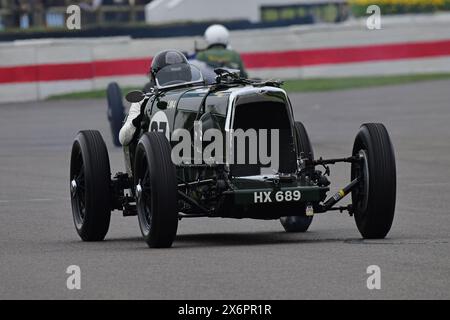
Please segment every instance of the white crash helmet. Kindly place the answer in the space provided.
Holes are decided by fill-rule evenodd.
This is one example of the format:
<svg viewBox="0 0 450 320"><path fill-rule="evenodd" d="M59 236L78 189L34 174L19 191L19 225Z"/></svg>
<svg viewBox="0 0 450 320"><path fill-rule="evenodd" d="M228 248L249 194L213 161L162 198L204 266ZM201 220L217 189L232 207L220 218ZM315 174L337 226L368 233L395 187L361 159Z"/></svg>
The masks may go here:
<svg viewBox="0 0 450 320"><path fill-rule="evenodd" d="M227 46L229 41L229 32L226 27L222 26L224 25L215 24L208 27L205 32L204 35L205 40L209 46L216 44L221 44L225 46Z"/></svg>

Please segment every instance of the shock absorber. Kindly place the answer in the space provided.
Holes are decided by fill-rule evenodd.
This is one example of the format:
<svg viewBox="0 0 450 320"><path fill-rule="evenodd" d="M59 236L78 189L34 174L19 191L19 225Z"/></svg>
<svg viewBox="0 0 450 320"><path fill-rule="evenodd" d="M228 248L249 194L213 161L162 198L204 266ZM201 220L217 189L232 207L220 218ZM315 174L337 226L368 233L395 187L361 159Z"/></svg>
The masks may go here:
<svg viewBox="0 0 450 320"><path fill-rule="evenodd" d="M358 184L360 179L356 178L348 185L342 189L341 189L337 192L323 204L323 209L326 211L330 209L332 207L337 203L349 193L350 193L353 188Z"/></svg>

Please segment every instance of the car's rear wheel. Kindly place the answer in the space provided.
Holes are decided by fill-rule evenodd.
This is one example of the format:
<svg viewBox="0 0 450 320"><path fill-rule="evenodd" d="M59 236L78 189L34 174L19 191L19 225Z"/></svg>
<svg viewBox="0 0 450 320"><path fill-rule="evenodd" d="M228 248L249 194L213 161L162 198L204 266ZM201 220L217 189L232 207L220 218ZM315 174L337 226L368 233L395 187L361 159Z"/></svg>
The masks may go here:
<svg viewBox="0 0 450 320"><path fill-rule="evenodd" d="M119 133L122 126L125 115L124 106L123 104L122 93L119 86L116 82L108 83L107 90L108 116L108 121L109 119L113 140L114 146L121 146L119 139Z"/></svg>
<svg viewBox="0 0 450 320"><path fill-rule="evenodd" d="M361 157L362 161L352 164L351 175L352 180L359 176L362 179L358 186L352 193L352 202L356 224L363 238L374 239L384 238L390 230L394 216L396 197L396 170L394 149L387 131L383 124L376 123L370 123L362 125L356 137L353 148L353 154Z"/></svg>
<svg viewBox="0 0 450 320"><path fill-rule="evenodd" d="M139 225L143 236L149 247L155 248L170 247L175 239L178 223L177 185L176 170L171 158L171 148L169 143L164 134L155 132L148 132L141 137L136 148L134 181L136 190L137 206Z"/></svg>
<svg viewBox="0 0 450 320"><path fill-rule="evenodd" d="M106 235L109 228L111 212L110 174L110 166L108 154L106 146L99 132L87 130L89 131L80 131L76 137L72 147L70 166L70 186L72 210L75 227L82 240L87 241L98 241L103 240Z"/></svg>
<svg viewBox="0 0 450 320"><path fill-rule="evenodd" d="M295 128L297 157L303 156L305 158L314 159L314 152L305 127L301 122L295 122ZM279 219L286 232L306 232L311 224L313 219L313 216L307 216L304 215L300 216L293 216L283 217Z"/></svg>

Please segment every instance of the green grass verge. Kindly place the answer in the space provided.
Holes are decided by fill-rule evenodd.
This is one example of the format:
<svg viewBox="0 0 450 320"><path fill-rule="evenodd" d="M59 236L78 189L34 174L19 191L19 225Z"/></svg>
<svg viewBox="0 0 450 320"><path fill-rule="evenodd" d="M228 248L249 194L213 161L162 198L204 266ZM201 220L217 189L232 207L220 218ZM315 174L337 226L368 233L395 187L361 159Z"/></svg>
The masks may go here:
<svg viewBox="0 0 450 320"><path fill-rule="evenodd" d="M450 79L450 73L438 73L436 74L421 74L409 75L387 76L348 77L336 78L325 78L307 79L289 80L285 81L283 88L289 92L314 92L340 90L372 87L403 84L424 81L446 79ZM85 99L106 98L106 90L95 90L94 91L78 92L51 96L47 100L74 99ZM127 88L122 88L123 95L132 90L141 89L128 87Z"/></svg>
<svg viewBox="0 0 450 320"><path fill-rule="evenodd" d="M289 92L313 92L352 89L403 84L424 81L446 79L450 79L450 73L439 73L437 74L421 74L409 75L387 76L350 77L336 78L326 78L289 80L285 81L283 88Z"/></svg>

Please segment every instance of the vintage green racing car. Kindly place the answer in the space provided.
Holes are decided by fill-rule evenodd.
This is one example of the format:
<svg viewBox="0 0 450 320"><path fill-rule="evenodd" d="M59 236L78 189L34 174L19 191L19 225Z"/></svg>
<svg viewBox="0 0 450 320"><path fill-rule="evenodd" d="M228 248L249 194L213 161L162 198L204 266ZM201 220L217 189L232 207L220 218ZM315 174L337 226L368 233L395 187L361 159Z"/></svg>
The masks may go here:
<svg viewBox="0 0 450 320"><path fill-rule="evenodd" d="M291 102L278 81L257 81L240 78L237 71L216 68L217 78L214 84L205 84L200 71L191 65L191 80L164 82L163 70L155 86L147 92L133 91L127 95L127 101L141 104L144 117L131 143L124 148L126 171L112 176L107 148L99 132L94 130L80 131L73 142L70 163L70 188L73 218L77 232L83 241L102 241L108 232L112 210L121 210L124 216L137 216L142 235L149 247L170 247L175 239L179 220L186 218L208 217L279 219L287 232L305 232L316 214L332 211L346 211L355 217L357 227L363 238L384 238L390 230L394 215L396 198L396 170L394 150L386 128L379 123L366 123L361 126L354 141L352 155L331 159L315 159L310 140L303 124L294 120ZM338 162L350 163L350 182L330 196L329 166ZM336 206L347 194L351 194L350 205Z"/></svg>

